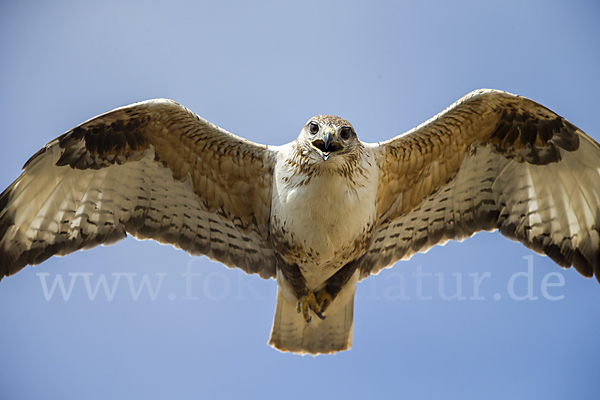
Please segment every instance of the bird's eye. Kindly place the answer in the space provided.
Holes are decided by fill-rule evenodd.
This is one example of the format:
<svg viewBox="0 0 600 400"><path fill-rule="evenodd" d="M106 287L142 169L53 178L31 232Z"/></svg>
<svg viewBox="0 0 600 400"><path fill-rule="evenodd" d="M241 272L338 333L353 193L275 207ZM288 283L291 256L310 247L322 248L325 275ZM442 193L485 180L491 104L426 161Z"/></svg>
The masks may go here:
<svg viewBox="0 0 600 400"><path fill-rule="evenodd" d="M351 128L347 127L343 127L340 132L340 135L342 139L347 140L351 136L352 130Z"/></svg>
<svg viewBox="0 0 600 400"><path fill-rule="evenodd" d="M312 121L309 125L309 132L314 135L314 134L318 133L319 129L319 125L317 123L313 122Z"/></svg>

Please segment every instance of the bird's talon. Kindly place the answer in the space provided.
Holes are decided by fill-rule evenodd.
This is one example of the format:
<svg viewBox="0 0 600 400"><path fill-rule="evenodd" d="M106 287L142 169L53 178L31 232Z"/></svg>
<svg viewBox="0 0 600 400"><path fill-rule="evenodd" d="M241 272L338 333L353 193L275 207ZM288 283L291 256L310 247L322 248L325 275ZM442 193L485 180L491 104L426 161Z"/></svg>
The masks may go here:
<svg viewBox="0 0 600 400"><path fill-rule="evenodd" d="M322 313L326 310L333 300L333 298L326 290L326 288L322 288L317 294L316 297L316 301L318 304L321 311Z"/></svg>
<svg viewBox="0 0 600 400"><path fill-rule="evenodd" d="M314 292L310 291L306 295L302 296L298 299L297 307L296 309L298 313L302 312L304 318L307 323L311 322L311 317L308 310L312 310L321 320L325 319L320 306L315 297Z"/></svg>

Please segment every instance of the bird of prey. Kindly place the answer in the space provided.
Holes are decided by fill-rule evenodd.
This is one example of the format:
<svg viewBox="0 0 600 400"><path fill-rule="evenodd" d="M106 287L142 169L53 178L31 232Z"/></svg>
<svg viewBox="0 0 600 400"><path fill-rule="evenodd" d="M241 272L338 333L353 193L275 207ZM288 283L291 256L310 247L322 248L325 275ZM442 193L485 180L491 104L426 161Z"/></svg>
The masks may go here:
<svg viewBox="0 0 600 400"><path fill-rule="evenodd" d="M501 234L553 259L562 268L573 266L585 277L599 276L600 257L600 146L577 127L543 106L527 98L496 90L483 89L471 92L425 123L388 141L372 144L360 142L352 125L342 118L323 114L310 119L294 141L280 147L255 144L215 126L179 104L165 99L150 100L115 109L91 119L48 143L28 160L21 175L0 195L0 278L41 262L54 255L63 256L77 250L115 243L129 234L138 239L152 239L245 271L277 280L278 290L274 321L269 343L278 350L304 354L331 353L348 349L352 343L354 292L358 281L447 240L462 240L481 230L498 230Z"/></svg>

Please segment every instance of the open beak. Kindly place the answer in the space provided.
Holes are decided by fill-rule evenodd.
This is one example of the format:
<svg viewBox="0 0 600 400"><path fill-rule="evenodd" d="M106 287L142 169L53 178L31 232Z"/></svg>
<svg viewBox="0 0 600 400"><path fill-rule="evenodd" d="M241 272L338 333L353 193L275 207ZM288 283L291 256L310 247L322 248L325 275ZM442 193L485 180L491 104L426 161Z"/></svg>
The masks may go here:
<svg viewBox="0 0 600 400"><path fill-rule="evenodd" d="M332 128L325 128L325 134L322 139L318 139L311 142L314 147L320 151L324 161L330 157L330 155L336 152L342 151L344 147L340 142L334 141L333 136L333 132L334 132Z"/></svg>

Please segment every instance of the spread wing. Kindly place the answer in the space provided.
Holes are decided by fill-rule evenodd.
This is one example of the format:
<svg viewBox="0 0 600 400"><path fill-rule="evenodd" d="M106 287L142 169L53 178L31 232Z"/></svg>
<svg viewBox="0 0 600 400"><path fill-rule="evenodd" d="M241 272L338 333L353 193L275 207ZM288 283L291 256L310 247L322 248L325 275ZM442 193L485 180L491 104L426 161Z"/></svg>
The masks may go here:
<svg viewBox="0 0 600 400"><path fill-rule="evenodd" d="M378 221L372 244L362 263L361 272L363 278L412 255L452 239L461 240L481 230L499 230L501 234L553 259L561 267L567 268L573 265L583 276L600 278L600 147L593 139L567 121L541 105L526 98L494 90L478 90L467 95L438 115L403 135L373 146L380 169L377 198Z"/></svg>
<svg viewBox="0 0 600 400"><path fill-rule="evenodd" d="M28 161L21 176L0 195L0 278L16 273L28 264L38 264L53 255L65 255L77 250L113 243L126 237L126 232L139 239L152 239L178 247L193 255L203 254L230 267L239 267L249 273L256 273L263 277L275 277L275 258L268 239L268 224L270 211L274 157L268 148L237 137L206 121L184 107L170 100L159 99L142 102L116 109L85 122L49 143Z"/></svg>

